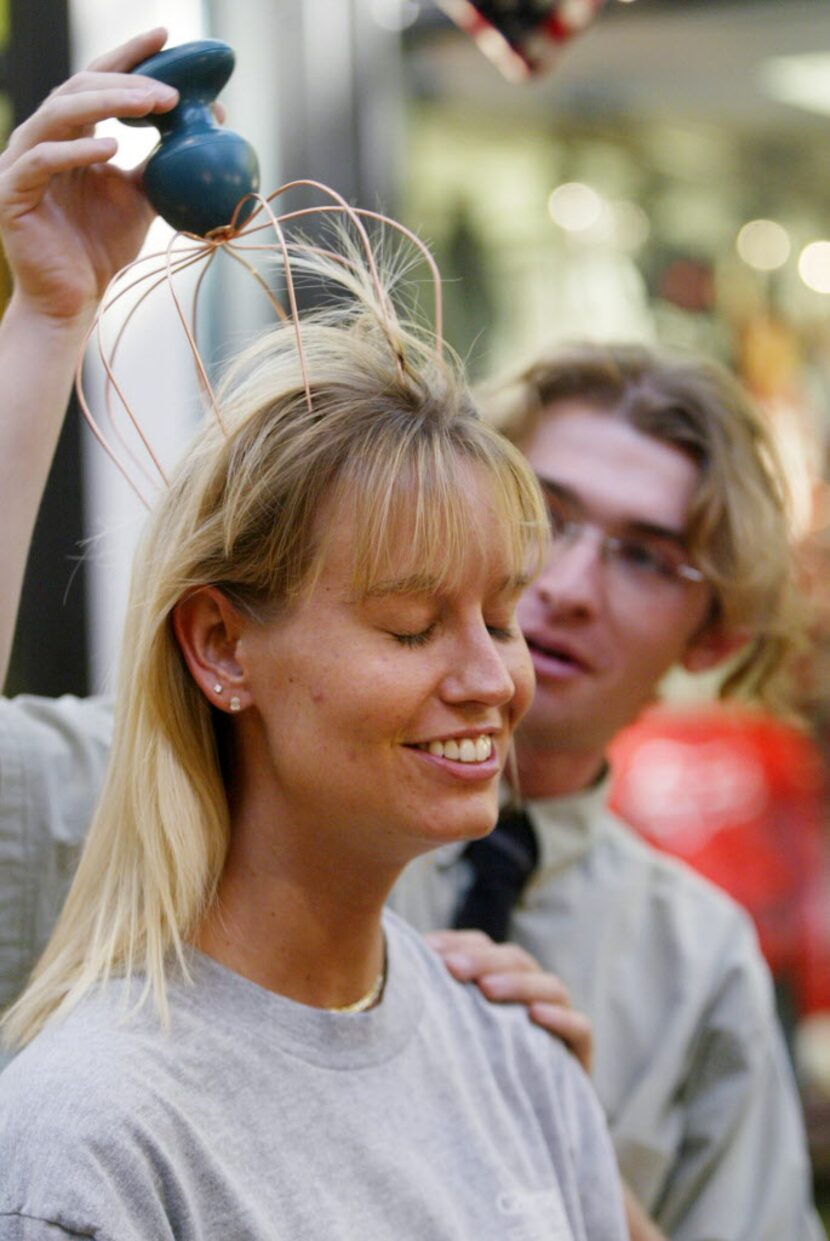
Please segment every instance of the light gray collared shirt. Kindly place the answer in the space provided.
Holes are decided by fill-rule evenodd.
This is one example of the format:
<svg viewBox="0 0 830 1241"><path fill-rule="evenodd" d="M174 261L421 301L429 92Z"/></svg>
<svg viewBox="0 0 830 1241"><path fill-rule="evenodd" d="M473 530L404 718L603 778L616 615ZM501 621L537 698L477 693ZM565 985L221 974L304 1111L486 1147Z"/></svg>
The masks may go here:
<svg viewBox="0 0 830 1241"><path fill-rule="evenodd" d="M0 698L0 1009L5 1008L21 991L52 930L68 889L103 781L112 737L112 704L106 700L82 700L68 695L55 700L20 695L14 699ZM0 1067L5 1062L0 1049Z"/></svg>

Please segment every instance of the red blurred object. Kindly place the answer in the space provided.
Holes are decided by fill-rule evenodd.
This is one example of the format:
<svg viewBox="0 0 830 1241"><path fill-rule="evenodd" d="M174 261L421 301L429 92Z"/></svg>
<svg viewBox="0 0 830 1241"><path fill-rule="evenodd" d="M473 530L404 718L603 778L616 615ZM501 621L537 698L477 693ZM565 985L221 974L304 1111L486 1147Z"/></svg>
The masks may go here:
<svg viewBox="0 0 830 1241"><path fill-rule="evenodd" d="M660 298L681 309L693 313L709 313L714 309L716 295L714 270L709 263L687 258L676 258L666 265L661 273L657 282L657 293Z"/></svg>
<svg viewBox="0 0 830 1241"><path fill-rule="evenodd" d="M819 750L805 733L767 715L743 709L714 706L690 710L654 709L621 734L612 747L612 809L656 847L685 861L736 899L753 916L762 949L777 983L789 986L799 1015L830 1009L830 880L828 876L826 824L826 774Z"/></svg>
<svg viewBox="0 0 830 1241"><path fill-rule="evenodd" d="M584 30L594 19L606 0L539 0L438 0L439 5L479 46L507 77L519 80L548 71L556 59L561 45Z"/></svg>

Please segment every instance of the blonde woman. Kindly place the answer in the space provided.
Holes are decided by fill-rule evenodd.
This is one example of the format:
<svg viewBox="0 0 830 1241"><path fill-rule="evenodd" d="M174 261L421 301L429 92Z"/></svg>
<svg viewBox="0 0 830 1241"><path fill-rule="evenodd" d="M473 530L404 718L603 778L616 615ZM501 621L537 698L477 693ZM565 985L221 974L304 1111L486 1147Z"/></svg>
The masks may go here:
<svg viewBox="0 0 830 1241"><path fill-rule="evenodd" d="M150 516L137 557L125 637L113 754L101 801L63 914L28 989L6 1018L6 1035L22 1050L0 1081L0 1238L182 1238L502 1238L513 1236L612 1241L625 1235L616 1168L599 1108L575 1061L518 1010L493 1008L473 989L460 988L416 935L382 906L406 862L443 843L484 836L496 820L498 782L513 731L532 694L532 671L513 617L518 596L540 558L548 525L536 485L518 453L481 422L452 363L437 359L432 343L390 318L385 301L350 254L352 301L337 312L303 325L304 373L292 328L277 329L237 361L220 395L222 425L207 423ZM84 169L106 154L76 139L30 146L53 173ZM103 71L52 107L118 110L101 95L122 87ZM32 342L31 312L20 338Z"/></svg>

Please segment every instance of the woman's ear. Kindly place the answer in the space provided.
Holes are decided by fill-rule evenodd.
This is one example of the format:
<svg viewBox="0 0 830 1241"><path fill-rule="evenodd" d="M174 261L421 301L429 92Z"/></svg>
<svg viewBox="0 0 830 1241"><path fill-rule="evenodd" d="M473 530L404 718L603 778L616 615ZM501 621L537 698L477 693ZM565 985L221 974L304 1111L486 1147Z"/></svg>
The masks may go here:
<svg viewBox="0 0 830 1241"><path fill-rule="evenodd" d="M236 609L217 587L205 586L193 590L175 606L172 616L173 629L182 654L194 680L212 705L236 713L249 703L244 673L236 657L237 647L243 628L243 621Z"/></svg>

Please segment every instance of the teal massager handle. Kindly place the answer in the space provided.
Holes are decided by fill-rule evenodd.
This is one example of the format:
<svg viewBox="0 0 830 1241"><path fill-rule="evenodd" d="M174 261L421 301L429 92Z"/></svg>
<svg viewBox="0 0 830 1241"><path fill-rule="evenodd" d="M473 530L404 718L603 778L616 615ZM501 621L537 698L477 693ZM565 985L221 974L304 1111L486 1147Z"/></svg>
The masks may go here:
<svg viewBox="0 0 830 1241"><path fill-rule="evenodd" d="M245 195L259 191L259 170L257 157L251 145L239 135L216 124L210 106L231 75L235 61L233 50L223 41L208 39L183 44L156 54L133 68L133 72L148 76L175 87L181 96L178 104L171 112L123 121L134 126L156 126L161 138L145 166L143 188L154 209L175 229L203 236L230 223L236 206ZM252 198L241 207L235 223L240 227L256 205Z"/></svg>

